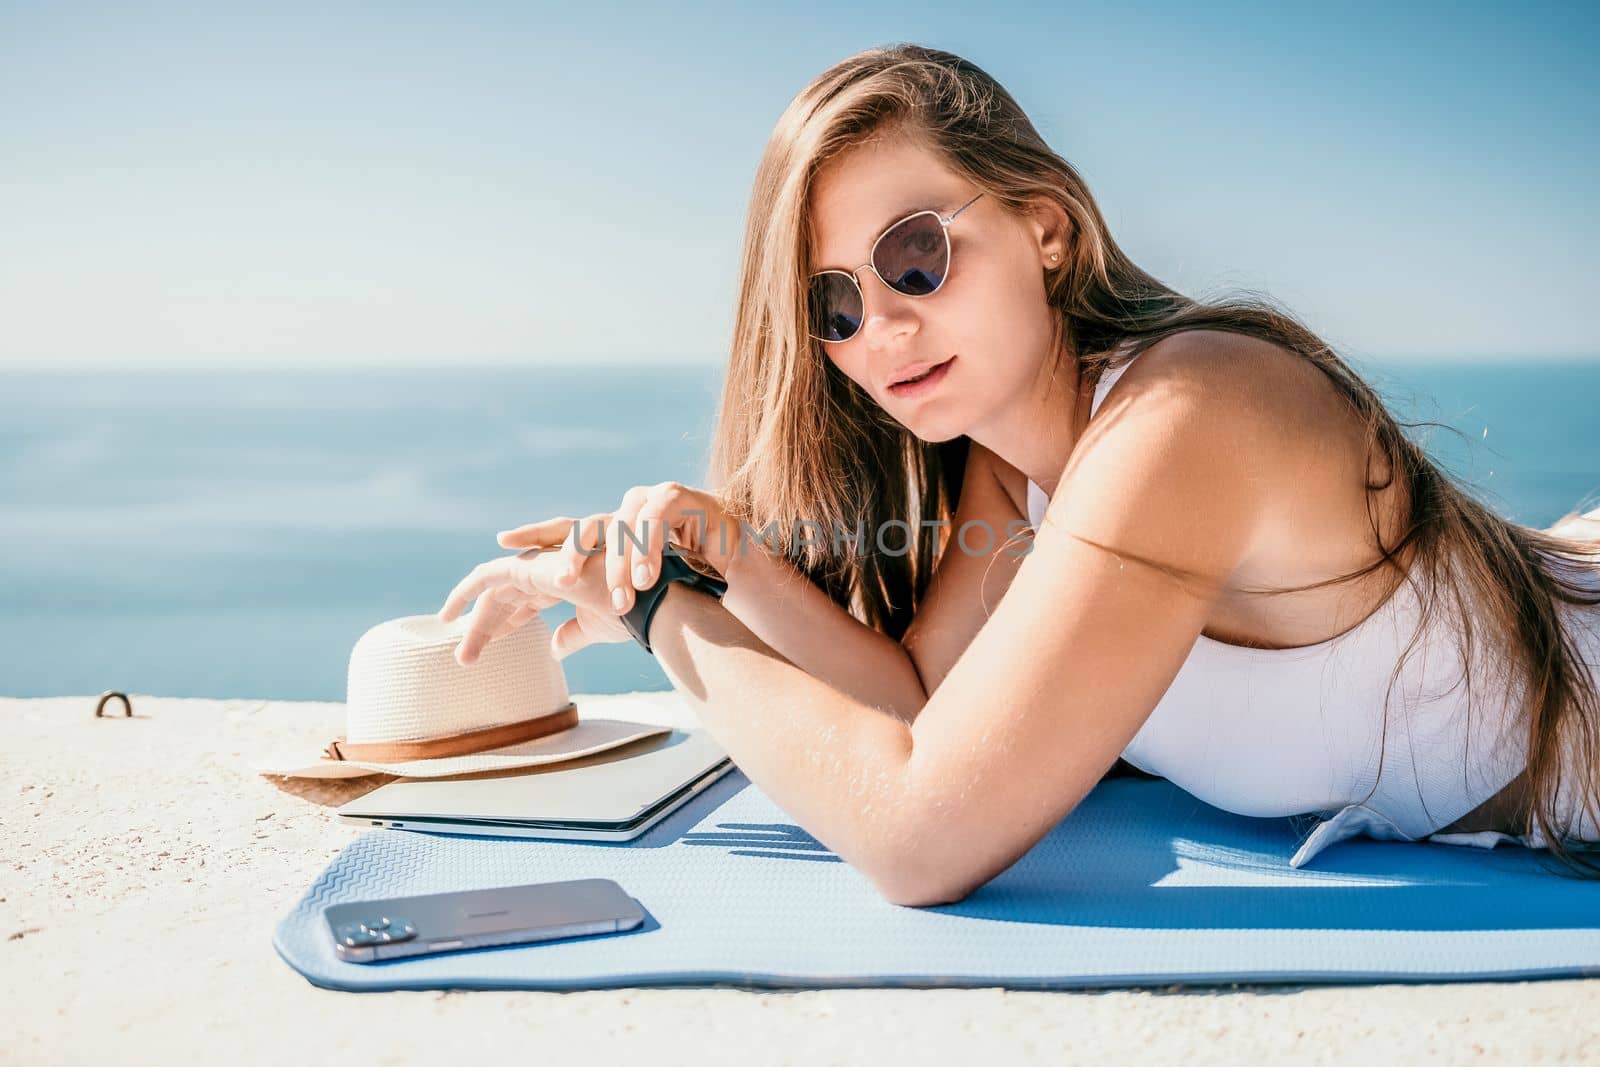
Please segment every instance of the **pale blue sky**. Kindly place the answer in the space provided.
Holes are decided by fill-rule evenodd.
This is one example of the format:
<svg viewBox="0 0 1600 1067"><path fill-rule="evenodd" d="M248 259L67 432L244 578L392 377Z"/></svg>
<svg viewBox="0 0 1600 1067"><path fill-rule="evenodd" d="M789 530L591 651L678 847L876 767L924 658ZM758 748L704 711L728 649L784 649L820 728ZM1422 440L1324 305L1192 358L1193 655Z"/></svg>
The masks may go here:
<svg viewBox="0 0 1600 1067"><path fill-rule="evenodd" d="M954 50L981 64L1013 92L1052 145L1085 174L1122 246L1156 276L1194 295L1238 285L1271 292L1347 353L1378 358L1581 356L1600 351L1588 323L1600 270L1595 198L1600 20L1593 5L1436 5L1397 13L1386 3L1286 12L1280 4L900 4L549 6L529 4L15 4L0 0L0 367L519 364L576 360L721 362L726 356L743 213L756 160L777 114L806 81L836 60L869 45L906 39Z"/></svg>

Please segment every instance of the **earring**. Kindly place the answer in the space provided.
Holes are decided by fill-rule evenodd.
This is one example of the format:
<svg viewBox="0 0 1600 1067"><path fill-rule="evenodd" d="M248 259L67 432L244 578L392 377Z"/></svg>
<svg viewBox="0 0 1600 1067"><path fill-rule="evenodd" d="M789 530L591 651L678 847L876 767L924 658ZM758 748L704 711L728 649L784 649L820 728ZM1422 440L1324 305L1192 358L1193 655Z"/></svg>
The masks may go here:
<svg viewBox="0 0 1600 1067"><path fill-rule="evenodd" d="M1059 259L1059 253L1052 253L1050 256L1051 261L1053 262Z"/></svg>

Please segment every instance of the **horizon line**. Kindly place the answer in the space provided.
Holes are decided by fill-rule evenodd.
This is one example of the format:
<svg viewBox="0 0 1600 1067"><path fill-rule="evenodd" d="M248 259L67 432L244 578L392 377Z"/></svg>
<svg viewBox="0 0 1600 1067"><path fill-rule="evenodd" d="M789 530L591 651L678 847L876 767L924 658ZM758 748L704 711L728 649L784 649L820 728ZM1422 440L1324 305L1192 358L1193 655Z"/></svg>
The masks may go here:
<svg viewBox="0 0 1600 1067"><path fill-rule="evenodd" d="M519 360L436 357L423 360L379 361L252 361L215 363L161 361L125 363L115 361L0 363L0 374L15 373L159 373L188 372L221 374L255 372L334 372L354 370L389 372L439 370L469 371L601 368L646 370L669 369L719 370L725 367L726 357L671 356L666 358L583 356L529 357ZM1368 362L1403 364L1466 364L1501 365L1509 363L1571 364L1600 361L1600 352L1549 351L1518 354L1509 353L1413 352L1365 353L1335 352L1343 358L1357 363Z"/></svg>

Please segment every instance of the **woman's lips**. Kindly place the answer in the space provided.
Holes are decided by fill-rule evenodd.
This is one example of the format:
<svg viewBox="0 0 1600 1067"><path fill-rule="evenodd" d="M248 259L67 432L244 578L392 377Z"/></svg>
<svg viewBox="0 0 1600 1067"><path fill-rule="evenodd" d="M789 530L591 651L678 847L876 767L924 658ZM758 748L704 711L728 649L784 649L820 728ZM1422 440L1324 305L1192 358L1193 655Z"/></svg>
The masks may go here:
<svg viewBox="0 0 1600 1067"><path fill-rule="evenodd" d="M923 394L935 388L947 375L956 357L952 356L945 361L924 372L922 377L890 385L887 390L896 398L906 398Z"/></svg>

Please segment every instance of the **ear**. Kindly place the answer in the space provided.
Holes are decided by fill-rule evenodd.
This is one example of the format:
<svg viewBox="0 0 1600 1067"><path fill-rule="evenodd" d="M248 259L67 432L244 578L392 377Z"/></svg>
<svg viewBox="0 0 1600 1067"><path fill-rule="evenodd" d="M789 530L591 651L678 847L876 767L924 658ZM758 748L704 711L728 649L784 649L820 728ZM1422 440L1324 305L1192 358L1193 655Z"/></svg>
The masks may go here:
<svg viewBox="0 0 1600 1067"><path fill-rule="evenodd" d="M1065 210L1051 198L1035 198L1031 203L1026 216L1027 229L1034 239L1041 265L1046 269L1060 268L1069 261L1069 252L1073 235L1073 226Z"/></svg>

